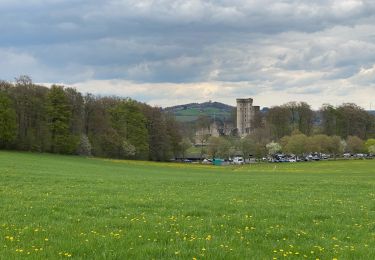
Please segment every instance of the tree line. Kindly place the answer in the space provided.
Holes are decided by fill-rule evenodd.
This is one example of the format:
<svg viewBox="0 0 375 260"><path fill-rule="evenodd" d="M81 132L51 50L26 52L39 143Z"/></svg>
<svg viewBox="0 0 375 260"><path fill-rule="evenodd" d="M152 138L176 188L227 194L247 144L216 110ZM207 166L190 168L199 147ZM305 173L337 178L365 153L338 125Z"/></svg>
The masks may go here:
<svg viewBox="0 0 375 260"><path fill-rule="evenodd" d="M160 107L152 107L146 104L127 98L97 96L90 94L83 95L74 88L53 85L49 88L34 84L28 76L21 76L13 83L0 81L0 149L8 149L66 154L92 155L102 157L163 161L179 155L184 144L179 124L171 115L164 113Z"/></svg>
<svg viewBox="0 0 375 260"><path fill-rule="evenodd" d="M275 139L279 139L285 136L290 135L293 131L297 130L306 135L309 136L313 134L325 134L329 136L337 135L345 139L349 136L356 136L362 139L366 139L374 136L375 132L375 121L374 116L355 104L351 103L345 103L339 106L335 107L329 104L325 104L317 111L313 111L310 106L310 105L304 102L290 102L281 106L275 106L269 109L266 115L264 127L269 129L271 136Z"/></svg>
<svg viewBox="0 0 375 260"><path fill-rule="evenodd" d="M336 107L328 104L323 105L318 111L313 111L308 103L304 102L290 102L283 105L271 107L265 112L256 114L252 122L253 127L251 134L241 139L235 133L230 136L213 137L201 135L198 136L201 143L207 142L207 149L202 149L202 153L210 157L218 156L226 158L241 154L247 157L251 156L259 158L278 152L289 153L299 155L310 153L328 153L334 155L345 152L354 153L374 153L375 146L368 144L375 140L375 117L360 107L355 104L349 103L345 103ZM197 123L198 129L209 124L204 118L200 118Z"/></svg>
<svg viewBox="0 0 375 260"><path fill-rule="evenodd" d="M356 154L363 153L375 154L375 139L371 138L365 141L356 136L348 136L345 140L336 135L332 136L321 134L307 136L298 131L294 131L290 136L285 136L277 142L269 140L263 143L262 143L251 135L245 137L241 139L233 137L210 137L208 143L205 153L209 158L232 158L236 156L242 156L246 159L253 158L260 158L274 155L278 153L293 154L297 156L307 155L312 153L327 154L334 156L332 157L340 156L344 153Z"/></svg>
<svg viewBox="0 0 375 260"><path fill-rule="evenodd" d="M199 117L195 124L183 124L176 121L173 115L166 113L161 107L155 107L127 98L97 96L90 94L84 95L73 88L55 85L49 88L35 84L26 76L21 76L13 83L0 81L0 149L7 149L68 154L91 155L102 157L162 161L180 157L184 158L193 141L200 146L201 158L205 155L229 157L241 151L246 155L254 155L260 157L267 155L274 142L280 146L279 150L296 154L300 151L323 152L351 151L366 151L364 141L375 137L375 117L357 105L349 103L338 106L324 105L317 111L313 111L308 103L302 102L290 102L280 106L271 107L264 113L258 112L252 121L253 129L250 135L242 139L232 130L230 136L212 138L200 129L210 127L211 119L207 117ZM351 144L357 142L357 147ZM224 122L225 127L230 123Z"/></svg>

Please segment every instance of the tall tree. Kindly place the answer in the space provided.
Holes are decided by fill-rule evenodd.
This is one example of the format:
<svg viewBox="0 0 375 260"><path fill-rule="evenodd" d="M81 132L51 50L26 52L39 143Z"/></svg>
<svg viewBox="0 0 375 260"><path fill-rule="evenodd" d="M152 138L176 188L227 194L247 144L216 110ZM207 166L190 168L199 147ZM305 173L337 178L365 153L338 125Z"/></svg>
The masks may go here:
<svg viewBox="0 0 375 260"><path fill-rule="evenodd" d="M327 135L331 136L337 134L337 115L336 110L333 106L328 104L324 104L320 109L321 121L322 132Z"/></svg>
<svg viewBox="0 0 375 260"><path fill-rule="evenodd" d="M347 103L340 106L336 109L337 113L337 134L343 138L347 138L349 136L358 136L359 138L366 139L369 131L373 126L374 122L370 114L360 107L354 104Z"/></svg>
<svg viewBox="0 0 375 260"><path fill-rule="evenodd" d="M314 118L314 113L311 108L310 105L305 102L301 102L297 105L298 123L298 127L299 131L306 135L310 135L312 134Z"/></svg>
<svg viewBox="0 0 375 260"><path fill-rule="evenodd" d="M71 122L72 116L71 108L66 94L63 87L59 86L53 85L48 93L47 98L47 113L49 121L49 126L51 134L51 151L55 153L74 153L78 145L79 141L79 137L75 136L70 133L69 128Z"/></svg>
<svg viewBox="0 0 375 260"><path fill-rule="evenodd" d="M135 151L134 156L139 159L147 159L149 150L148 139L148 131L146 127L146 119L139 106L135 101L128 99L130 100L122 100L112 107L109 112L111 116L111 120L113 128L117 131L118 135L123 138L122 143L124 144L123 148L127 147L129 151L129 146L134 146ZM126 155L131 158L130 154L133 154L128 152Z"/></svg>
<svg viewBox="0 0 375 260"><path fill-rule="evenodd" d="M167 114L165 115L166 119L167 133L169 137L171 150L175 158L179 156L179 155L182 151L181 143L183 139L180 129L181 129L180 125L172 114Z"/></svg>
<svg viewBox="0 0 375 260"><path fill-rule="evenodd" d="M65 88L64 91L68 101L70 110L71 118L69 128L70 133L74 135L79 136L83 133L84 123L84 101L81 93L79 93L76 89L72 88Z"/></svg>
<svg viewBox="0 0 375 260"><path fill-rule="evenodd" d="M291 112L287 107L283 106L276 106L270 108L267 114L267 121L271 130L272 135L275 139L279 139L286 135L288 135L291 133L292 129L290 125Z"/></svg>
<svg viewBox="0 0 375 260"><path fill-rule="evenodd" d="M170 146L170 141L169 137L167 133L167 127L165 118L160 108L156 107L150 107L146 105L144 108L144 112L147 119L147 127L149 134L149 159L156 161L165 161L171 158L172 154Z"/></svg>
<svg viewBox="0 0 375 260"><path fill-rule="evenodd" d="M22 150L45 151L49 150L49 130L46 116L46 99L48 88L32 84L31 80L24 79L16 81L18 82L9 90L9 94L14 101L14 106L16 111L18 128L17 131L16 148Z"/></svg>
<svg viewBox="0 0 375 260"><path fill-rule="evenodd" d="M12 108L11 99L6 94L0 91L0 147L4 147L16 138L17 125L16 124L16 113L13 107Z"/></svg>

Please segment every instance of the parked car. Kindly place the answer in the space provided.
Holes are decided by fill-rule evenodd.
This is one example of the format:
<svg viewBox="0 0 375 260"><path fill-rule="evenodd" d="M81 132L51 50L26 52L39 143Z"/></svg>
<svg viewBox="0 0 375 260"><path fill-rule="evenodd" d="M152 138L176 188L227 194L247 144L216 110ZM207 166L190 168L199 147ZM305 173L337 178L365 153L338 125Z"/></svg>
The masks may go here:
<svg viewBox="0 0 375 260"><path fill-rule="evenodd" d="M233 164L240 165L244 164L244 158L242 157L234 157L233 160Z"/></svg>
<svg viewBox="0 0 375 260"><path fill-rule="evenodd" d="M202 164L212 164L212 160L208 159L204 159L202 162Z"/></svg>
<svg viewBox="0 0 375 260"><path fill-rule="evenodd" d="M366 155L361 153L355 154L355 157L358 158L362 158L366 157Z"/></svg>

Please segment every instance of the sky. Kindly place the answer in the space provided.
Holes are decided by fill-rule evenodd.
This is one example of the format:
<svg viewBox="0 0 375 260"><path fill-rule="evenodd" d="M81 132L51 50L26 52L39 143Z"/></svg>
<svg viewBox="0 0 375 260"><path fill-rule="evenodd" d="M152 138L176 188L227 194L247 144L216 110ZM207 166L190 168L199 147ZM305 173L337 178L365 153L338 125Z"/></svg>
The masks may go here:
<svg viewBox="0 0 375 260"><path fill-rule="evenodd" d="M252 97L255 104L261 107L279 105L291 101L306 101L316 109L326 102L336 106L346 102L354 102L366 109L375 108L375 0L369 0L174 0L0 0L0 79L10 81L21 75L29 75L35 83L46 84L56 83L74 87L84 93L88 92L100 95L115 95L132 98L152 105L165 106L212 100L234 105L235 99Z"/></svg>

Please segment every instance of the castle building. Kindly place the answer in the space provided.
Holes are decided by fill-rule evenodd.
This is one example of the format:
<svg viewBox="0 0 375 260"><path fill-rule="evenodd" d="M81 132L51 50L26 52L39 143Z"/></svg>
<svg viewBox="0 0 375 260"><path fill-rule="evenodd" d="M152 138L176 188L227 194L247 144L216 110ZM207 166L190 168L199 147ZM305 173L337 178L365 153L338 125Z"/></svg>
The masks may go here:
<svg viewBox="0 0 375 260"><path fill-rule="evenodd" d="M243 137L252 133L254 129L254 121L256 113L259 112L260 108L259 106L253 106L253 100L252 98L248 98L246 99L237 99L237 126L238 134Z"/></svg>

